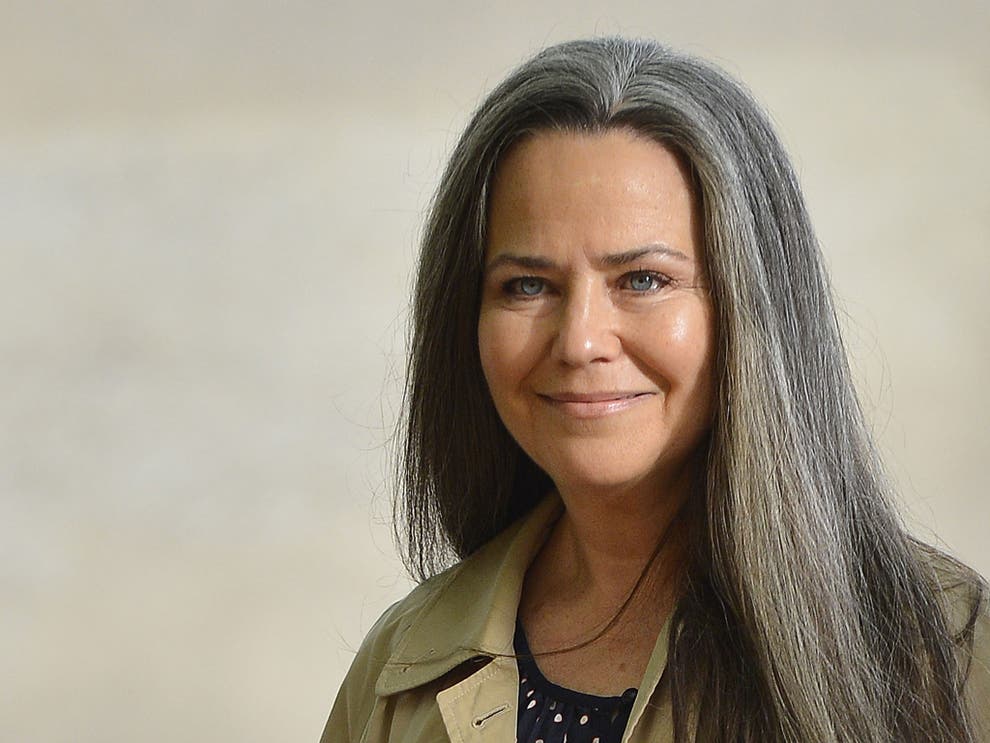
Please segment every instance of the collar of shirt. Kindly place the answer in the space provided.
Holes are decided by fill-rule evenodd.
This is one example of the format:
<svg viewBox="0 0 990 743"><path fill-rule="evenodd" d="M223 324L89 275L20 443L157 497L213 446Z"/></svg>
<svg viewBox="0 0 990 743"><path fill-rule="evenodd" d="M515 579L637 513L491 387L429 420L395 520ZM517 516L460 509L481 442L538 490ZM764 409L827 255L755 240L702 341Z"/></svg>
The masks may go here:
<svg viewBox="0 0 990 743"><path fill-rule="evenodd" d="M420 587L431 589L420 609L408 619L376 683L376 695L388 696L432 682L468 661L480 657L512 656L516 617L525 573L564 508L557 495L548 496L528 515L469 557ZM659 635L628 722L627 731L634 728L651 698L666 668L669 620Z"/></svg>

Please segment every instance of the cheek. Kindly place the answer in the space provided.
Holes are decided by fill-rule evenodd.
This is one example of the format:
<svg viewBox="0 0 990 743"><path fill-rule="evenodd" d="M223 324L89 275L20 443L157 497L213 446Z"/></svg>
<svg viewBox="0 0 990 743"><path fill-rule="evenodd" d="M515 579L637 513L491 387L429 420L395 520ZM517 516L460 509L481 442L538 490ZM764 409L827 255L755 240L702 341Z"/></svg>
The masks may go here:
<svg viewBox="0 0 990 743"><path fill-rule="evenodd" d="M667 314L650 327L648 331L638 334L639 347L652 370L672 387L710 389L712 382L712 370L714 346L713 315L707 307L689 306Z"/></svg>
<svg viewBox="0 0 990 743"><path fill-rule="evenodd" d="M518 345L519 334L513 332L512 324L499 314L483 311L479 318L478 331L479 354L483 371L491 393L497 400L501 391L513 383L515 375L514 368L518 363L520 352Z"/></svg>
<svg viewBox="0 0 990 743"><path fill-rule="evenodd" d="M479 355L483 372L487 382L490 388L494 372L493 366L497 363L499 356L495 347L497 344L497 337L493 330L490 322L486 322L485 316L483 313L479 319L478 330L478 345Z"/></svg>
<svg viewBox="0 0 990 743"><path fill-rule="evenodd" d="M484 375L491 395L496 406L503 418L514 408L525 405L527 382L533 379L532 375L546 355L546 332L541 323L528 316L496 309L488 312L483 311L479 318L478 331L479 355Z"/></svg>

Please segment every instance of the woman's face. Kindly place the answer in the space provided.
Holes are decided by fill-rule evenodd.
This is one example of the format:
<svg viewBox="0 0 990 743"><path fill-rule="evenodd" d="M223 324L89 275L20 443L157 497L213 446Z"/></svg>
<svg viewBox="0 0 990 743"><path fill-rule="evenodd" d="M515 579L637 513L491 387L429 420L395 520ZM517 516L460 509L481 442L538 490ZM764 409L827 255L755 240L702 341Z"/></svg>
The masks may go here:
<svg viewBox="0 0 990 743"><path fill-rule="evenodd" d="M679 476L710 428L713 393L713 310L704 275L699 207L685 165L671 150L623 129L599 134L540 132L517 144L500 163L491 194L483 287L478 333L481 362L495 406L510 433L535 462L551 476L558 488L647 488L659 493Z"/></svg>

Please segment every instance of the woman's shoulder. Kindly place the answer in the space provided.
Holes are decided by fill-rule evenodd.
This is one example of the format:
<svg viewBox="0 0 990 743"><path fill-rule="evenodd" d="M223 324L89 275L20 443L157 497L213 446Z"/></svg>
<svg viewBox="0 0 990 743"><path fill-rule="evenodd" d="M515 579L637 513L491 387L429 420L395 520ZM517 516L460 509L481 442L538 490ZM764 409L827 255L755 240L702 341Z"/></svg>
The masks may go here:
<svg viewBox="0 0 990 743"><path fill-rule="evenodd" d="M418 584L408 595L385 610L364 638L341 685L331 710L321 742L353 740L369 719L375 698L375 690L380 676L418 616L433 603L460 568L460 563Z"/></svg>
<svg viewBox="0 0 990 743"><path fill-rule="evenodd" d="M527 556L541 539L540 534L555 515L555 501L549 499L469 556L419 584L405 597L388 608L369 631L359 649L339 691L330 719L336 730L349 729L370 714L370 707L376 694L387 696L441 676L481 647L486 623L492 614L511 616L503 629L510 649L518 596L517 583L521 583Z"/></svg>
<svg viewBox="0 0 990 743"><path fill-rule="evenodd" d="M990 740L990 610L985 591L982 598L972 617L972 631L969 652L964 660L965 690L968 705L973 718L973 722L979 733L977 740Z"/></svg>
<svg viewBox="0 0 990 743"><path fill-rule="evenodd" d="M960 585L953 588L949 605L951 628L956 634L956 640L960 649L960 670L964 678L965 697L977 734L976 740L990 740L990 606L987 599L986 583L981 580L979 582Z"/></svg>
<svg viewBox="0 0 990 743"><path fill-rule="evenodd" d="M445 588L463 568L463 560L416 585L405 597L395 602L384 611L366 635L356 655L356 661L365 658L379 671L401 643L406 633L415 623L417 618L435 602L443 593Z"/></svg>
<svg viewBox="0 0 990 743"><path fill-rule="evenodd" d="M515 523L473 553L418 584L404 597L389 607L381 616L369 632L358 652L359 657L366 649L375 649L374 655L380 659L384 652L386 659L399 646L410 629L439 602L442 607L451 604L447 613L455 613L468 607L484 593L488 583L493 582L503 566L506 555L525 522L521 521Z"/></svg>
<svg viewBox="0 0 990 743"><path fill-rule="evenodd" d="M946 614L950 632L959 639L974 635L977 629L986 630L990 619L990 609L988 609L988 589L986 581L975 571L949 555L925 544L922 548L922 558L932 570L937 588Z"/></svg>
<svg viewBox="0 0 990 743"><path fill-rule="evenodd" d="M933 570L942 600L949 629L957 646L960 672L964 679L965 693L974 724L978 730L977 740L990 739L990 606L987 583L980 575L965 565L943 553L927 547L926 560Z"/></svg>

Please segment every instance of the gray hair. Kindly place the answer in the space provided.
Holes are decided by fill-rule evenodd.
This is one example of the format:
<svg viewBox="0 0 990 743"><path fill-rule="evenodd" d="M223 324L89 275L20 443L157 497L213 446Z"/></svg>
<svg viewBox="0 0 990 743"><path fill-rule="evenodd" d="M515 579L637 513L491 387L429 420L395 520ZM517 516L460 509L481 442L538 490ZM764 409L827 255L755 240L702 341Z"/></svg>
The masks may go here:
<svg viewBox="0 0 990 743"><path fill-rule="evenodd" d="M426 224L415 290L398 523L411 571L422 578L469 554L534 505L551 483L510 437L493 409L478 359L477 326L489 190L500 159L517 141L539 130L595 132L622 127L681 152L692 168L704 215L705 259L716 316L717 399L704 480L694 515L697 532L687 593L676 612L670 652L677 739L777 741L971 741L956 650L968 640L983 591L975 575L909 538L899 522L852 384L825 269L795 175L765 114L741 86L710 64L648 41L607 38L554 45L519 67L478 108L451 156ZM941 601L935 563L971 589L973 612L956 635L950 630Z"/></svg>

